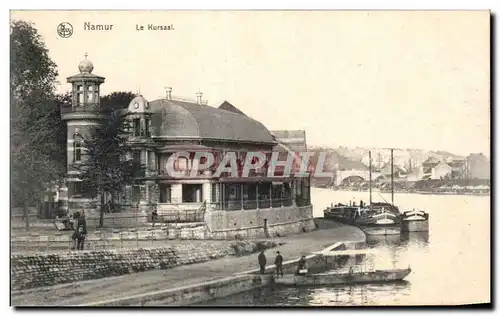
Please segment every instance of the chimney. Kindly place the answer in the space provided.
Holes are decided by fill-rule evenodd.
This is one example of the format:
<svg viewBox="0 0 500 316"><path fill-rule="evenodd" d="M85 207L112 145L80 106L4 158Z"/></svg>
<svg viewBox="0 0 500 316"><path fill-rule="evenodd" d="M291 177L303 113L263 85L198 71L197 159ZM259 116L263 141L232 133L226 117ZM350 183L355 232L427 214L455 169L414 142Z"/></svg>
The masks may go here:
<svg viewBox="0 0 500 316"><path fill-rule="evenodd" d="M197 104L201 105L202 103L202 97L203 93L199 92L196 94L197 98Z"/></svg>
<svg viewBox="0 0 500 316"><path fill-rule="evenodd" d="M172 87L168 87L164 88L166 89L166 100L171 100L171 97Z"/></svg>

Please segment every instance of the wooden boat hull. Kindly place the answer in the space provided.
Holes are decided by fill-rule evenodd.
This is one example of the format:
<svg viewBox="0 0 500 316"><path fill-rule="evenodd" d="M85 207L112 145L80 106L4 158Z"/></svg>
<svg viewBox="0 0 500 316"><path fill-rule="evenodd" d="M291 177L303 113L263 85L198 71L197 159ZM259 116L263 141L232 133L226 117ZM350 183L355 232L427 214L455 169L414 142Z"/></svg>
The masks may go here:
<svg viewBox="0 0 500 316"><path fill-rule="evenodd" d="M360 226L359 228L363 230L364 233L369 236L392 235L397 235L401 234L401 228L399 225L387 226L380 226L374 225L372 226Z"/></svg>
<svg viewBox="0 0 500 316"><path fill-rule="evenodd" d="M347 273L337 274L315 274L302 276L289 274L275 278L275 284L290 286L326 286L359 283L369 283L392 282L402 280L411 273L411 269L394 269L392 270L379 270L368 272L357 273L351 274Z"/></svg>
<svg viewBox="0 0 500 316"><path fill-rule="evenodd" d="M403 220L402 223L402 231L405 232L428 232L429 230L429 220Z"/></svg>

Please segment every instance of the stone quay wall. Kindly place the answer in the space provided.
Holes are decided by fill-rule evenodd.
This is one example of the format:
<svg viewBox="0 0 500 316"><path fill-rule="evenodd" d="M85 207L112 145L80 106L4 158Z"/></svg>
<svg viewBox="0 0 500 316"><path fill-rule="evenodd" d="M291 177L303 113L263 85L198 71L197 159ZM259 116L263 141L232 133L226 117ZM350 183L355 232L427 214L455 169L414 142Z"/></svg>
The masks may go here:
<svg viewBox="0 0 500 316"><path fill-rule="evenodd" d="M31 254L20 254L11 256L11 290L19 290L86 280L116 276L155 269L167 269L182 265L203 262L228 256L239 256L257 252L262 249L268 249L278 245L274 242L267 241L253 242L234 241L230 243L210 242L193 244L187 243L170 247L131 249L123 249L92 251L78 251L59 253Z"/></svg>
<svg viewBox="0 0 500 316"><path fill-rule="evenodd" d="M278 237L293 234L309 232L315 229L312 206L299 207L295 206L248 210L228 211L209 211L206 215L206 221L209 231L210 238L217 239L238 239L255 238Z"/></svg>

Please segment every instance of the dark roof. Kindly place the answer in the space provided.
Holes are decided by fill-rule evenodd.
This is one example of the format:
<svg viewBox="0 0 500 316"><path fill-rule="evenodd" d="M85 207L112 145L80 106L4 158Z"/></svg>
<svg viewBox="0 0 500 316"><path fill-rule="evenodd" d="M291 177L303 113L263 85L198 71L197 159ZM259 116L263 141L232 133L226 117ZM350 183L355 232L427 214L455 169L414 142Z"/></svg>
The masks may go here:
<svg viewBox="0 0 500 316"><path fill-rule="evenodd" d="M245 114L233 105L227 101L224 101L219 107L219 109L225 110L238 114L247 116Z"/></svg>
<svg viewBox="0 0 500 316"><path fill-rule="evenodd" d="M102 82L104 82L105 78L101 76L90 73L80 73L78 74L77 74L67 77L67 81L70 82L78 80L86 80L86 79L90 80L94 80Z"/></svg>
<svg viewBox="0 0 500 316"><path fill-rule="evenodd" d="M182 139L207 139L274 144L274 140L271 134L263 124L246 116L229 111L195 103L186 101L160 99L150 102L150 109L152 113L151 124L153 130L154 136L161 136Z"/></svg>
<svg viewBox="0 0 500 316"><path fill-rule="evenodd" d="M442 161L438 158L434 156L430 156L427 160L422 163L425 164L437 164L441 162Z"/></svg>
<svg viewBox="0 0 500 316"><path fill-rule="evenodd" d="M290 131L286 130L282 130L278 131L269 131L275 137L276 141L287 146L291 150L295 152L303 152L307 151L306 135L304 130L294 130Z"/></svg>

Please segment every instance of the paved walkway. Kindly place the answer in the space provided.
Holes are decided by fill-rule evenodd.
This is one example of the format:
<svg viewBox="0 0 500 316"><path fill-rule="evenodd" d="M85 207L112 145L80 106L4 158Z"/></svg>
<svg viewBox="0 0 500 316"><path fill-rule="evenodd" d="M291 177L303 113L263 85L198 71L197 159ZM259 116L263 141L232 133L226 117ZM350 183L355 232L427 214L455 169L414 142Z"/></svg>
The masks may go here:
<svg viewBox="0 0 500 316"><path fill-rule="evenodd" d="M195 284L226 277L239 273L257 268L257 255L239 257L229 257L196 264L181 266L166 270L157 270L120 276L34 289L12 292L11 297L13 306L40 305L72 305L89 304L95 302L172 288ZM285 261L297 258L315 251L319 251L337 242L361 242L365 240L365 234L355 227L337 224L332 222L313 232L273 239L277 242L285 242L287 243L267 251L268 263L273 264L275 251L279 250L282 254Z"/></svg>

